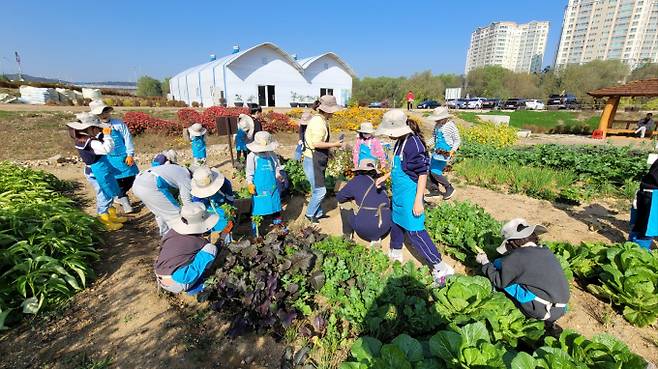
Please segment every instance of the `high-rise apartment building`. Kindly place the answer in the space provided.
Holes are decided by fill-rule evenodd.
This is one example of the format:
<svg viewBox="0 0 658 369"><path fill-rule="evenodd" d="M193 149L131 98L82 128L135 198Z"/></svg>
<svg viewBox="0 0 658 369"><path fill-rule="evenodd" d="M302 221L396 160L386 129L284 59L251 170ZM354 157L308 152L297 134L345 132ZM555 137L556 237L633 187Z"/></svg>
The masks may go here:
<svg viewBox="0 0 658 369"><path fill-rule="evenodd" d="M477 28L472 34L466 62L465 73L477 68L489 65L498 65L517 72L539 72L542 68L550 22L544 21L533 21L525 24L519 24L512 22L495 22L486 27Z"/></svg>
<svg viewBox="0 0 658 369"><path fill-rule="evenodd" d="M589 62L593 60L603 60L616 59L621 60L633 68L645 62L658 62L658 0L569 0L565 10L561 36L554 66L559 67L568 64L580 64Z"/></svg>

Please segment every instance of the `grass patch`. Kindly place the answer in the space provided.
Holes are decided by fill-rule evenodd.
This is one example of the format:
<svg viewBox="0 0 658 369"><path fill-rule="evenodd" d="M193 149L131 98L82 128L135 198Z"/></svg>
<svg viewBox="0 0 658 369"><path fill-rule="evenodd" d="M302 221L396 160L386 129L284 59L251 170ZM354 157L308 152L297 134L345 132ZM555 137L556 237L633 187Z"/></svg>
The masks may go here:
<svg viewBox="0 0 658 369"><path fill-rule="evenodd" d="M570 112L568 111L533 111L522 110L513 112L495 111L491 111L486 113L464 112L457 113L457 116L464 120L475 124L480 122L476 115L487 115L510 116L510 126L521 129L530 129L536 132L544 132L565 133L575 131L575 133L590 132L598 126L599 117L595 114Z"/></svg>

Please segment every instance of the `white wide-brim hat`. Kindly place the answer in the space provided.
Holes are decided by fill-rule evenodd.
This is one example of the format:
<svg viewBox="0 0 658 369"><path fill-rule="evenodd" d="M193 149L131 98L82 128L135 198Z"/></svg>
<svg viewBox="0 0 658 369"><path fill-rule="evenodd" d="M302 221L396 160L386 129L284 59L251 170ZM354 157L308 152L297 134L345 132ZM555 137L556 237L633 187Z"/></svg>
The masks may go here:
<svg viewBox="0 0 658 369"><path fill-rule="evenodd" d="M217 193L225 182L225 176L215 168L211 169L204 166L198 168L193 172L191 184L191 194L196 197L201 198L207 198Z"/></svg>
<svg viewBox="0 0 658 369"><path fill-rule="evenodd" d="M184 205L183 206L180 211L179 216L169 221L168 220L168 225L178 233L188 235L205 233L212 229L217 223L219 219L219 215L214 213L210 213L206 211L206 207L201 203L195 203L197 202Z"/></svg>
<svg viewBox="0 0 658 369"><path fill-rule="evenodd" d="M244 131L252 130L255 125L252 117L246 114L240 114L238 118L238 124L237 122L238 127Z"/></svg>
<svg viewBox="0 0 658 369"><path fill-rule="evenodd" d="M321 96L319 100L320 104L317 109L320 110L326 113L334 113L339 111L342 110L342 106L341 108L337 103L336 97L331 95L323 95L325 96Z"/></svg>
<svg viewBox="0 0 658 369"><path fill-rule="evenodd" d="M190 135L191 136L196 137L205 135L208 131L199 123L195 123L188 127L188 131Z"/></svg>
<svg viewBox="0 0 658 369"><path fill-rule="evenodd" d="M426 118L429 120L434 121L438 121L452 117L447 107L438 107L433 110L433 111L431 115Z"/></svg>
<svg viewBox="0 0 658 369"><path fill-rule="evenodd" d="M547 232L547 228L542 225L530 225L524 218L515 218L506 223L502 228L501 234L504 239L500 246L495 250L500 254L504 254L507 252L506 243L510 240L527 238L536 232L538 234L542 234Z"/></svg>
<svg viewBox="0 0 658 369"><path fill-rule="evenodd" d="M84 130L90 127L106 128L111 126L108 124L102 123L97 116L88 112L81 113L77 113L75 116L78 121L67 123L67 126L75 130Z"/></svg>
<svg viewBox="0 0 658 369"><path fill-rule="evenodd" d="M90 111L91 114L98 115L102 114L105 110L105 109L110 108L108 109L113 110L113 108L107 105L101 100L94 100L89 103Z"/></svg>
<svg viewBox="0 0 658 369"><path fill-rule="evenodd" d="M362 124L361 122L359 129L356 131L360 133L373 134L375 131L373 124L370 122L363 122Z"/></svg>
<svg viewBox="0 0 658 369"><path fill-rule="evenodd" d="M270 133L265 131L260 131L255 134L253 142L249 143L246 145L249 150L255 153L258 153L274 151L278 146L278 142L274 141Z"/></svg>
<svg viewBox="0 0 658 369"><path fill-rule="evenodd" d="M388 111L383 115L381 123L378 128L375 132L375 135L380 135L392 137L397 138L413 132L406 122L407 120L407 115L400 109L393 109Z"/></svg>
<svg viewBox="0 0 658 369"><path fill-rule="evenodd" d="M377 167L377 162L373 159L363 159L361 160L360 160L357 166L352 169L354 171L374 171L379 174L379 171Z"/></svg>

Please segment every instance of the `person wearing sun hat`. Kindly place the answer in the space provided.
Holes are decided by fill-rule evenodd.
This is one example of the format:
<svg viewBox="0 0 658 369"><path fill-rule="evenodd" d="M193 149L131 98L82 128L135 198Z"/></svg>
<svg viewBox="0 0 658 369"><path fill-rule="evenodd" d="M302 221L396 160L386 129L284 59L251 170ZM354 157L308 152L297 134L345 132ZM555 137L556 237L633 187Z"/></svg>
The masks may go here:
<svg viewBox="0 0 658 369"><path fill-rule="evenodd" d="M182 207L178 215L170 221L171 229L167 231L162 240L159 255L154 265L154 269L159 286L168 291L176 294L186 291L198 292L203 289L203 275L215 260L217 253L217 247L207 241L206 236L218 221L219 215L208 212L202 203L190 203Z"/></svg>
<svg viewBox="0 0 658 369"><path fill-rule="evenodd" d="M274 140L269 132L262 131L256 133L254 137L254 141L247 145L250 151L246 163L246 178L249 191L252 195L253 206L252 207L252 216L262 216L273 215L273 224L281 224L282 221L280 213L282 208L279 182L284 180L282 173L282 167L277 156L274 152L279 144ZM256 222L252 222L252 230L256 235L258 225Z"/></svg>
<svg viewBox="0 0 658 369"><path fill-rule="evenodd" d="M239 161L242 155L245 161L248 153L247 143L252 141L253 139L254 123L252 118L248 115L244 114L240 114L238 118L237 129L235 140L235 146L237 158Z"/></svg>
<svg viewBox="0 0 658 369"><path fill-rule="evenodd" d="M332 115L343 109L337 103L336 97L329 95L325 95L319 98L317 109L317 113L308 122L304 137L303 168L306 176L311 186L311 196L306 213L306 218L313 223L318 223L319 219L324 218L324 213L321 207L322 201L326 195L326 189L324 180L329 156L329 149L343 147L343 141L341 137L338 142L330 142L330 128L328 122Z"/></svg>
<svg viewBox="0 0 658 369"><path fill-rule="evenodd" d="M425 228L424 195L429 167L429 160L424 139L418 123L408 118L402 109L392 109L383 115L382 121L375 134L391 137L396 140L393 153L392 171L376 179L376 184L379 188L390 177L392 184L392 217L391 240L389 256L393 260L402 261L402 249L405 236L409 239L411 244L432 268L432 273L437 285L444 285L446 277L455 273L453 268L443 261L440 254Z"/></svg>
<svg viewBox="0 0 658 369"><path fill-rule="evenodd" d="M352 151L354 165L358 166L359 162L365 159L373 159L378 160L381 167L383 168L387 166L386 156L380 140L373 135L375 131L373 124L370 122L363 122L357 130L357 138Z"/></svg>
<svg viewBox="0 0 658 369"><path fill-rule="evenodd" d="M170 149L162 152L156 155L152 161L152 167L154 167L162 165L168 162L171 163L176 164L177 162L177 153L174 149Z"/></svg>
<svg viewBox="0 0 658 369"><path fill-rule="evenodd" d="M428 189L430 192L430 197L438 196L439 185L443 186L445 190L442 196L444 200L450 199L454 194L455 190L443 172L449 161L453 159L457 150L461 144L461 138L457 127L454 122L450 119L452 117L447 107L437 107L427 119L435 124L433 132L434 140L434 151L431 156Z"/></svg>
<svg viewBox="0 0 658 369"><path fill-rule="evenodd" d="M194 161L194 165L199 166L205 164L206 158L206 138L207 130L199 123L194 123L189 127L184 130L184 137L191 142L192 154Z"/></svg>
<svg viewBox="0 0 658 369"><path fill-rule="evenodd" d="M569 284L558 260L550 249L540 246L539 236L548 230L542 225L534 225L521 218L516 218L506 223L500 231L504 242L495 250L503 256L490 263L486 253L482 252L476 256L476 261L482 265L482 270L496 288L504 291L516 304L525 315L537 319L546 321L548 329L554 329L554 322L565 314L570 295L569 290Z"/></svg>
<svg viewBox="0 0 658 369"><path fill-rule="evenodd" d="M192 177L191 186L192 202L202 202L208 211L219 215L218 223L213 227L213 232L220 232L224 234L226 241L230 239L229 235L233 225L229 217L222 208L222 205L227 204L232 205L234 201L234 194L231 183L223 174L216 169L203 166L194 171Z"/></svg>
<svg viewBox="0 0 658 369"><path fill-rule="evenodd" d="M114 144L114 148L107 156L110 163L116 170L115 176L119 185L120 191L117 197L117 201L121 206L125 214L132 213L133 209L129 199L126 193L132 188L136 175L140 172L134 158L134 146L131 133L126 124L120 119L112 117L113 108L107 105L101 100L94 100L89 104L92 114L96 115L102 122L110 125L111 129L111 134Z"/></svg>
<svg viewBox="0 0 658 369"><path fill-rule="evenodd" d="M116 170L108 159L108 154L114 149L114 142L111 135L111 128L109 124L101 123L97 116L89 113L76 114L77 121L68 123L69 133L82 160L85 164L84 172L85 176L96 192L97 210L99 219L106 229L112 231L122 229L122 223L128 220L123 217L119 217L112 206L114 199L121 192L115 176Z"/></svg>
<svg viewBox="0 0 658 369"><path fill-rule="evenodd" d="M391 211L390 200L386 190L375 185L376 179L380 174L377 165L377 161L371 158L367 158L360 161L358 166L353 169L355 175L336 195L336 199L339 204L350 204L352 209L341 205L341 218L343 226L343 236L352 239L354 232L363 240L370 242L372 246L380 244L382 239L391 231Z"/></svg>

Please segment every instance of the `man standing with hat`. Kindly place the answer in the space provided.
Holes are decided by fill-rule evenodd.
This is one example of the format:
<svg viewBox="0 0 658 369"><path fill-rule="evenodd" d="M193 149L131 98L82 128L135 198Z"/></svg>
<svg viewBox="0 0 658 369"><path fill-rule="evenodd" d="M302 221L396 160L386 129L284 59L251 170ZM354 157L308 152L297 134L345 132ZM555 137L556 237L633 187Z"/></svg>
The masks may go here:
<svg viewBox="0 0 658 369"><path fill-rule="evenodd" d="M566 313L567 305L570 295L568 282L558 260L549 248L539 246L539 235L544 233L548 230L542 225L531 225L523 218L517 218L508 222L502 227L501 234L504 240L496 250L502 257L489 262L487 255L483 252L476 256L477 262L483 265L482 270L496 288L502 290L512 299L525 315L537 319L546 321L548 329L555 329L554 322Z"/></svg>
<svg viewBox="0 0 658 369"><path fill-rule="evenodd" d="M107 105L100 100L95 100L90 103L91 113L97 116L102 123L109 124L111 128L111 137L114 142L114 149L109 153L107 157L112 166L116 169L115 177L121 190L117 196L117 201L121 206L124 213L132 213L133 209L126 193L132 188L136 175L140 172L134 160L134 146L130 131L124 122L120 119L111 117L113 108Z"/></svg>
<svg viewBox="0 0 658 369"><path fill-rule="evenodd" d="M448 200L454 195L455 189L444 174L444 170L447 165L454 157L456 152L461 144L461 140L458 128L452 120L448 108L444 107L436 107L427 119L436 123L433 131L434 143L434 150L431 156L430 165L430 174L428 184L428 188L430 192L429 197L438 197L439 185L444 187L443 199Z"/></svg>
<svg viewBox="0 0 658 369"><path fill-rule="evenodd" d="M343 147L343 141L330 142L330 129L328 121L332 115L342 109L337 103L336 98L330 95L326 95L319 98L318 114L314 115L308 123L304 136L304 143L305 149L303 155L303 169L310 184L312 193L309 202L306 213L306 218L313 223L318 223L319 219L325 217L321 207L321 203L326 194L326 189L324 180L329 156L329 149Z"/></svg>

